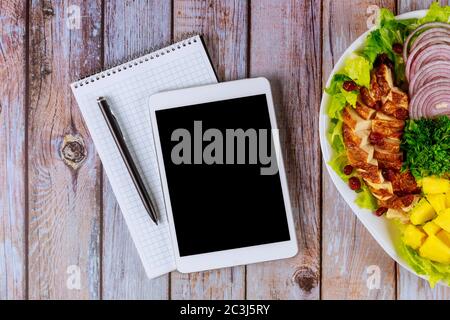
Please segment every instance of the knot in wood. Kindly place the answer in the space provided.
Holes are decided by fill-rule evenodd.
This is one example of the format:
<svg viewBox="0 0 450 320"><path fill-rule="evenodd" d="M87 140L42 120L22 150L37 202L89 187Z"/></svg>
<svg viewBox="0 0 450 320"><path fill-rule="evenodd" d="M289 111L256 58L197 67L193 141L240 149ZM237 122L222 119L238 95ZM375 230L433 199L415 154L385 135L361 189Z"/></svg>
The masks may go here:
<svg viewBox="0 0 450 320"><path fill-rule="evenodd" d="M49 17L54 16L54 10L51 3L49 2L44 2L42 10L44 16Z"/></svg>
<svg viewBox="0 0 450 320"><path fill-rule="evenodd" d="M51 69L47 66L44 64L41 68L41 76L44 77L52 73Z"/></svg>
<svg viewBox="0 0 450 320"><path fill-rule="evenodd" d="M61 149L61 156L64 162L69 166L74 169L78 169L86 157L86 151L85 146L83 140L80 136L66 135L63 142Z"/></svg>
<svg viewBox="0 0 450 320"><path fill-rule="evenodd" d="M303 292L309 293L318 285L319 277L318 273L311 268L312 267L304 266L300 266L295 272L293 276L293 280L297 283Z"/></svg>

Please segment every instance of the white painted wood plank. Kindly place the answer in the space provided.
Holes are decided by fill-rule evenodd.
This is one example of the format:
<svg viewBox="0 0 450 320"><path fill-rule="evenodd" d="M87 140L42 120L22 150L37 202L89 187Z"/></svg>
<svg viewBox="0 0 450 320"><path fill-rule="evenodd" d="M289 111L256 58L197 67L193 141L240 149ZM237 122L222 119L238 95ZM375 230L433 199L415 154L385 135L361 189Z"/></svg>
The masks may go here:
<svg viewBox="0 0 450 320"><path fill-rule="evenodd" d="M104 183L103 202L104 208L103 233L103 299L169 299L169 276L167 275L151 280L147 278L140 259L106 176L104 173ZM171 6L170 1L105 1L105 29L104 40L105 66L116 64L127 57L146 51L150 48L161 45L169 41L171 36Z"/></svg>
<svg viewBox="0 0 450 320"><path fill-rule="evenodd" d="M100 262L101 166L93 144L69 86L72 81L83 74L88 73L100 66L101 28L101 1L36 1L30 3L29 75L30 97L28 124L28 155L29 257L29 299L98 299L100 295ZM66 19L69 6L76 6L83 17L79 28L69 28Z"/></svg>
<svg viewBox="0 0 450 320"><path fill-rule="evenodd" d="M7 299L26 299L26 212L26 187L25 183L26 171L26 156L25 133L26 113L25 98L26 88L25 59L26 41L25 37L26 29L26 8L25 1L19 0L14 1L2 0L0 4L0 31L2 35L0 39L0 173L0 300Z"/></svg>
<svg viewBox="0 0 450 320"><path fill-rule="evenodd" d="M212 61L220 81L232 80L246 77L247 71L247 51L248 41L247 37L248 19L247 13L248 6L247 1L237 0L206 1L201 0L174 0L174 36L179 37L188 32L197 32L203 35ZM172 273L171 280L171 299L245 299L245 266L238 267L188 274L183 274L176 272Z"/></svg>
<svg viewBox="0 0 450 320"><path fill-rule="evenodd" d="M299 253L295 258L252 265L247 267L247 299L320 299L320 228L321 162L319 146L318 118L321 90L320 62L321 58L321 1L251 1L250 52L250 77L265 76L271 83L284 155L284 159L299 247Z"/></svg>

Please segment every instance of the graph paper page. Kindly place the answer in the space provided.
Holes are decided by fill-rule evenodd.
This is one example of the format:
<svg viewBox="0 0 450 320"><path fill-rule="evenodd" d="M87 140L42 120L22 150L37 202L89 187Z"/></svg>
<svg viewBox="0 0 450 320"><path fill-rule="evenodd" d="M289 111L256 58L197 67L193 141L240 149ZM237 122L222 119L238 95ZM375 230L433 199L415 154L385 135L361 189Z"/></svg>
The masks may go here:
<svg viewBox="0 0 450 320"><path fill-rule="evenodd" d="M162 191L148 107L148 99L152 94L163 91L209 84L217 82L215 74L201 40L199 36L195 36L103 72L85 79L72 83L71 87L97 150L132 237L149 278L153 278L176 269ZM158 211L159 222L157 226L153 223L143 205L98 106L96 101L99 96L104 96L117 117L128 146Z"/></svg>

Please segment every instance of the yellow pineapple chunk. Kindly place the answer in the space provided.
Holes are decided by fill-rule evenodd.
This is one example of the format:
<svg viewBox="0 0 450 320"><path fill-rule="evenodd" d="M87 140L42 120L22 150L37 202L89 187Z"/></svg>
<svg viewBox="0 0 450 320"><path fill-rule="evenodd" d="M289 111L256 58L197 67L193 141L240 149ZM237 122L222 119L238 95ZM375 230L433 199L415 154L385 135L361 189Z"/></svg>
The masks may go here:
<svg viewBox="0 0 450 320"><path fill-rule="evenodd" d="M434 209L428 201L424 198L419 201L419 202L411 211L410 218L411 222L415 225L421 225L428 221L433 219L435 216L435 211Z"/></svg>
<svg viewBox="0 0 450 320"><path fill-rule="evenodd" d="M434 209L437 214L446 209L446 198L445 194L428 194L426 197L428 201Z"/></svg>
<svg viewBox="0 0 450 320"><path fill-rule="evenodd" d="M440 230L436 235L437 237L449 247L450 247L450 233L444 230Z"/></svg>
<svg viewBox="0 0 450 320"><path fill-rule="evenodd" d="M437 234L440 230L442 230L439 226L432 221L428 221L423 227L423 229L429 236Z"/></svg>
<svg viewBox="0 0 450 320"><path fill-rule="evenodd" d="M446 195L446 207L449 208L450 208L450 193L449 191Z"/></svg>
<svg viewBox="0 0 450 320"><path fill-rule="evenodd" d="M428 236L418 228L416 226L409 224L405 229L404 231L403 238L404 243L414 249L418 249L422 244L426 238Z"/></svg>
<svg viewBox="0 0 450 320"><path fill-rule="evenodd" d="M448 246L441 240L436 236L432 235L427 238L424 243L419 250L419 254L423 257L437 262L449 264L450 262L450 247Z"/></svg>
<svg viewBox="0 0 450 320"><path fill-rule="evenodd" d="M448 232L450 232L450 208L443 210L439 216L433 222L443 229Z"/></svg>
<svg viewBox="0 0 450 320"><path fill-rule="evenodd" d="M426 194L433 194L446 193L450 191L450 180L434 177L426 177L422 179L423 188L423 192Z"/></svg>

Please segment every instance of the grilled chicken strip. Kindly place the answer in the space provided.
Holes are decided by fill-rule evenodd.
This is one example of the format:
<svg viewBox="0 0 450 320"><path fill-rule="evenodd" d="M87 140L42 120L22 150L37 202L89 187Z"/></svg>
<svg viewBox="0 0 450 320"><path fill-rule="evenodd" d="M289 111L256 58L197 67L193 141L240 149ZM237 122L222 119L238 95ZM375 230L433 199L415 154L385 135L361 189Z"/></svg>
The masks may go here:
<svg viewBox="0 0 450 320"><path fill-rule="evenodd" d="M393 117L400 120L406 120L409 114L408 109L408 98L407 94L403 92L399 89L394 86L384 101L382 105L381 109L384 113Z"/></svg>
<svg viewBox="0 0 450 320"><path fill-rule="evenodd" d="M357 112L356 112L352 107L348 106L344 108L343 113L343 122L354 131L368 130L372 128L372 124L371 120L365 120L359 116Z"/></svg>
<svg viewBox="0 0 450 320"><path fill-rule="evenodd" d="M394 86L392 72L386 64L381 63L372 71L370 89L362 87L355 108L348 106L343 110L343 136L349 162L356 170L358 174L365 182L372 193L378 200L380 206L398 210L405 210L410 207L417 197L413 195L420 191L414 178L409 171L401 172L403 161L403 154L400 149L401 139L408 113L408 96L398 88Z"/></svg>
<svg viewBox="0 0 450 320"><path fill-rule="evenodd" d="M356 104L355 112L362 118L365 120L369 120L376 116L376 110L371 108L364 104L365 103L361 100L363 99L359 99Z"/></svg>

